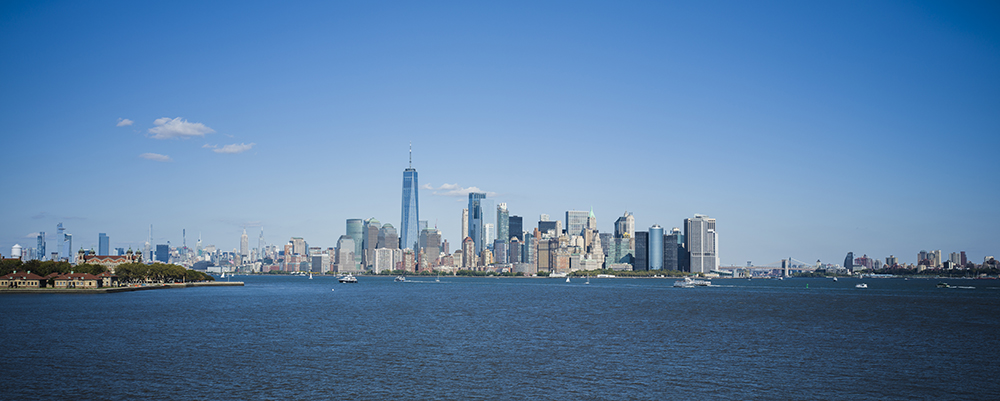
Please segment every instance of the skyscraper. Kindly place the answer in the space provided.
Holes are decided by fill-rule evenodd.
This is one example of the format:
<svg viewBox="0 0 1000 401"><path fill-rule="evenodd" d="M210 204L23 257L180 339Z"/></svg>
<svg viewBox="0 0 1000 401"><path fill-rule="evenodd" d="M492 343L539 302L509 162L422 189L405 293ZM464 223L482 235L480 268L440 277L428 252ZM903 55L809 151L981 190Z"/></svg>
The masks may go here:
<svg viewBox="0 0 1000 401"><path fill-rule="evenodd" d="M156 247L156 251L155 260L159 262L165 263L169 263L169 245L162 244L158 244Z"/></svg>
<svg viewBox="0 0 1000 401"><path fill-rule="evenodd" d="M364 235L363 230L363 219L346 219L346 235L350 236L353 240L354 245L353 256L355 260L355 269L360 269L363 254L362 249Z"/></svg>
<svg viewBox="0 0 1000 401"><path fill-rule="evenodd" d="M419 233L419 222L418 173L412 166L412 144L411 146L409 167L404 170L403 178L401 230L401 248L415 250L419 249L417 244Z"/></svg>
<svg viewBox="0 0 1000 401"><path fill-rule="evenodd" d="M589 215L588 211L566 211L566 225L567 235L576 235L580 236L585 234L583 232L587 225Z"/></svg>
<svg viewBox="0 0 1000 401"><path fill-rule="evenodd" d="M374 217L364 221L363 244L364 256L363 261L365 268L370 267L374 265L375 251L377 248L379 231L381 227L381 223Z"/></svg>
<svg viewBox="0 0 1000 401"><path fill-rule="evenodd" d="M845 268L850 271L853 271L854 263L854 256L853 252L848 252L845 258L844 264L844 268Z"/></svg>
<svg viewBox="0 0 1000 401"><path fill-rule="evenodd" d="M106 233L99 233L98 255L105 256L110 255L110 251L109 238Z"/></svg>
<svg viewBox="0 0 1000 401"><path fill-rule="evenodd" d="M716 220L703 215L696 215L692 218L685 219L685 233L686 247L689 254L690 272L695 273L707 273L717 269L718 265L717 243Z"/></svg>
<svg viewBox="0 0 1000 401"><path fill-rule="evenodd" d="M649 259L648 246L649 232L637 231L634 234L634 242L635 252L633 255L633 270L638 271L642 271L649 270Z"/></svg>
<svg viewBox="0 0 1000 401"><path fill-rule="evenodd" d="M509 212L506 203L502 202L497 205L497 240L508 244L510 238L509 223Z"/></svg>
<svg viewBox="0 0 1000 401"><path fill-rule="evenodd" d="M461 233L462 240L469 236L469 210L470 209L466 208L462 210Z"/></svg>
<svg viewBox="0 0 1000 401"><path fill-rule="evenodd" d="M620 238L626 237L630 238L634 237L635 227L635 220L634 216L630 213L626 211L624 215L616 220L615 225L615 237Z"/></svg>
<svg viewBox="0 0 1000 401"><path fill-rule="evenodd" d="M508 223L509 236L518 238L519 241L524 242L523 223L522 217L518 216L509 216L508 219L509 225Z"/></svg>
<svg viewBox="0 0 1000 401"><path fill-rule="evenodd" d="M655 224L649 229L648 236L648 270L662 270L663 268L664 241L663 228L660 226Z"/></svg>
<svg viewBox="0 0 1000 401"><path fill-rule="evenodd" d="M244 227L240 242L240 255L244 258L249 255L249 242L245 227Z"/></svg>
<svg viewBox="0 0 1000 401"><path fill-rule="evenodd" d="M483 228L484 223L483 202L486 197L485 193L470 192L469 194L468 217L468 227L469 237L473 240L474 246L473 255L478 255L481 250L485 247L484 233ZM465 250L463 245L463 252Z"/></svg>
<svg viewBox="0 0 1000 401"><path fill-rule="evenodd" d="M378 236L378 243L377 248L399 249L399 239L397 231L390 223L386 223L380 228Z"/></svg>
<svg viewBox="0 0 1000 401"><path fill-rule="evenodd" d="M46 251L45 232L39 232L37 238L37 248L36 248L39 261L40 260L46 260Z"/></svg>
<svg viewBox="0 0 1000 401"><path fill-rule="evenodd" d="M686 251L684 247L684 237L680 229L675 227L669 233L664 235L663 270L669 270L684 271L687 266L687 262Z"/></svg>

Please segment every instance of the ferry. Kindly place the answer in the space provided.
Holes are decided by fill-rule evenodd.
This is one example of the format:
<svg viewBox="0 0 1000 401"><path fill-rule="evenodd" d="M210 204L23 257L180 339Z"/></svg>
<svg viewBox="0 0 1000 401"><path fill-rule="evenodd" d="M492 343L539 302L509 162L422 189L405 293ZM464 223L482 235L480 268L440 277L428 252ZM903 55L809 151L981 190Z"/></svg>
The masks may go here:
<svg viewBox="0 0 1000 401"><path fill-rule="evenodd" d="M342 277L338 280L341 283L356 283L358 282L357 278L350 274L349 274Z"/></svg>

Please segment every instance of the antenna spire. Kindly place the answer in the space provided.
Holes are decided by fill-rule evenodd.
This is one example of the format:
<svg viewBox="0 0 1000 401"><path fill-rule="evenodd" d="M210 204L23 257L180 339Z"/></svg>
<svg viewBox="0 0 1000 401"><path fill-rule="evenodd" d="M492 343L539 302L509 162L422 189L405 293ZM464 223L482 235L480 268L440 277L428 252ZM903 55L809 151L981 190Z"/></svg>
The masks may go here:
<svg viewBox="0 0 1000 401"><path fill-rule="evenodd" d="M412 142L410 142L409 145L409 168L412 168Z"/></svg>

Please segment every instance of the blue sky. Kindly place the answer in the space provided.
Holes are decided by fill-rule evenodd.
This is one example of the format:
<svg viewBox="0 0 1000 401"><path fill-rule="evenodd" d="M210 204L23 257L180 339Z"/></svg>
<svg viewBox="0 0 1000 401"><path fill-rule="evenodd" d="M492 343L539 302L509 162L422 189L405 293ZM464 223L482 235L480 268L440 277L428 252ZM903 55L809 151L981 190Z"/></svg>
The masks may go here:
<svg viewBox="0 0 1000 401"><path fill-rule="evenodd" d="M281 244L298 235L314 246L333 247L348 218L374 218L399 226L402 173L411 140L421 185L439 188L447 184L490 192L532 228L539 215L594 209L603 232L627 209L635 214L638 227L680 227L684 218L699 213L717 217L722 265L772 262L785 257L841 264L847 251L914 263L918 250L966 251L974 262L999 253L1000 183L1000 7L991 2L376 2L6 2L0 5L0 128L5 151L0 160L6 183L0 217L0 253L7 255L14 242L33 247L33 232L47 231L51 249L57 222L74 235L74 247L96 247L98 232L108 233L114 247L141 247L152 223L155 243L181 244L181 231L227 250L237 247L244 225L253 239L262 224L267 243ZM420 218L438 225L455 250L465 196L449 196L446 188L420 191Z"/></svg>

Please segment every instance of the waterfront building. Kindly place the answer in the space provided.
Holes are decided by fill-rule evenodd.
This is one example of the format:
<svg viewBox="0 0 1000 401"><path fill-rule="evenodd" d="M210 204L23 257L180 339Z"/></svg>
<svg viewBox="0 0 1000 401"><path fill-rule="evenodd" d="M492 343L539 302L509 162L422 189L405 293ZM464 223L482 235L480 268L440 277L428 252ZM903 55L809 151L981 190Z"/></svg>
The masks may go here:
<svg viewBox="0 0 1000 401"><path fill-rule="evenodd" d="M82 251L78 252L77 259L78 263L83 264L101 265L107 268L110 273L115 273L117 266L126 263L142 263L143 261L141 253L137 252L133 252L130 247L128 251L116 256L106 255L96 255L91 252L86 252Z"/></svg>
<svg viewBox="0 0 1000 401"><path fill-rule="evenodd" d="M663 270L684 271L687 267L686 251L684 247L684 236L679 228L673 227L669 233L664 235L663 252Z"/></svg>
<svg viewBox="0 0 1000 401"><path fill-rule="evenodd" d="M854 259L853 252L848 252L845 258L844 265L843 267L849 271L853 272L854 263Z"/></svg>
<svg viewBox="0 0 1000 401"><path fill-rule="evenodd" d="M381 224L375 217L365 220L363 231L364 235L363 242L363 263L366 268L371 268L374 263L374 252L377 248L379 231L381 227ZM413 238L415 241L416 237Z"/></svg>
<svg viewBox="0 0 1000 401"><path fill-rule="evenodd" d="M424 229L421 235L421 241L425 245L421 248L427 257L427 261L429 264L425 267L432 267L437 265L437 261L439 258L441 250L441 232L436 229Z"/></svg>
<svg viewBox="0 0 1000 401"><path fill-rule="evenodd" d="M716 219L703 215L696 215L692 218L685 219L685 244L689 254L689 271L693 273L708 273L718 268L718 241L716 227Z"/></svg>
<svg viewBox="0 0 1000 401"><path fill-rule="evenodd" d="M648 231L648 270L663 270L664 246L664 237L663 228L655 223Z"/></svg>
<svg viewBox="0 0 1000 401"><path fill-rule="evenodd" d="M363 252L364 227L364 223L362 219L346 219L346 235L350 236L353 239L355 247L353 254L355 259L356 269L360 271Z"/></svg>
<svg viewBox="0 0 1000 401"><path fill-rule="evenodd" d="M648 246L649 232L643 231L636 231L634 234L634 244L635 250L633 256L633 270L638 271L644 271L649 270L649 259Z"/></svg>
<svg viewBox="0 0 1000 401"><path fill-rule="evenodd" d="M537 246L540 237L532 235L525 235L524 242L521 246L522 251L521 262L533 266L537 273L537 260L538 250Z"/></svg>
<svg viewBox="0 0 1000 401"><path fill-rule="evenodd" d="M465 269L472 269L477 265L475 248L475 244L474 240L470 237L466 237L462 243L462 263L461 267Z"/></svg>
<svg viewBox="0 0 1000 401"><path fill-rule="evenodd" d="M484 217L484 205L486 197L486 193L469 192L468 219L468 228L469 236L473 241L475 245L474 251L474 255L478 254L486 246L485 242L483 229L485 224Z"/></svg>
<svg viewBox="0 0 1000 401"><path fill-rule="evenodd" d="M584 235L584 230L586 229L589 215L588 211L567 211L565 220L566 224L567 235L576 235L580 236Z"/></svg>
<svg viewBox="0 0 1000 401"><path fill-rule="evenodd" d="M110 241L109 236L105 233L99 233L98 255L105 256L110 256Z"/></svg>
<svg viewBox="0 0 1000 401"><path fill-rule="evenodd" d="M378 248L376 251L375 261L373 265L373 270L376 274L386 270L395 270L396 268L395 261L393 257L393 250L388 248Z"/></svg>
<svg viewBox="0 0 1000 401"><path fill-rule="evenodd" d="M504 243L508 243L510 238L509 223L509 212L507 209L507 204L503 202L498 204L496 213L497 213L496 221L497 229L497 235L496 239ZM506 263L505 261L500 263ZM502 259L498 257L497 259Z"/></svg>
<svg viewBox="0 0 1000 401"><path fill-rule="evenodd" d="M419 223L419 202L418 195L419 189L417 172L412 166L412 146L411 144L409 167L404 170L403 180L401 230L400 236L401 242L401 248L414 250L417 249L417 242L420 230Z"/></svg>
<svg viewBox="0 0 1000 401"><path fill-rule="evenodd" d="M629 266L629 270L631 270L634 263L633 256L634 252L632 247L633 243L632 238L614 237L609 242L607 256L605 260L605 267L610 269L612 265L621 265L625 264Z"/></svg>

